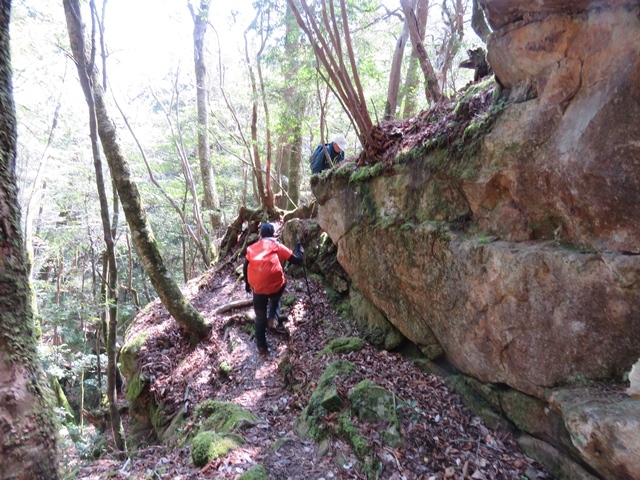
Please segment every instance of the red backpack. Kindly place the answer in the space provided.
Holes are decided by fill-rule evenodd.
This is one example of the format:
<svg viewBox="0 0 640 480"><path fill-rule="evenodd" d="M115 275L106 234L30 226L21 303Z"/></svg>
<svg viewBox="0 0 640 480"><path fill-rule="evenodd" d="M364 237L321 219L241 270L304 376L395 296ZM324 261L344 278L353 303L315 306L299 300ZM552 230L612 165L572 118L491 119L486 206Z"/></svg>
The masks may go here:
<svg viewBox="0 0 640 480"><path fill-rule="evenodd" d="M276 241L268 239L262 239L247 248L247 252L246 257L249 262L247 274L249 283L256 294L271 294L280 290L285 284L285 275L281 264L290 257L292 253L290 249Z"/></svg>

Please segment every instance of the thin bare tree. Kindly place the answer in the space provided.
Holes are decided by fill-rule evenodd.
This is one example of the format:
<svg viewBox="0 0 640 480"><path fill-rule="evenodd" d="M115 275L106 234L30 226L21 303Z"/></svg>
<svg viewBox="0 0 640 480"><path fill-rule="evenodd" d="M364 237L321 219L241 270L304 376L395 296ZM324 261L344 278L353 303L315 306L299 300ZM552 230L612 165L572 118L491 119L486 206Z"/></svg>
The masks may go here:
<svg viewBox="0 0 640 480"><path fill-rule="evenodd" d="M136 184L129 165L122 152L115 127L108 113L101 85L97 82L96 69L88 70L89 66L95 66L87 60L84 36L84 27L81 16L79 0L64 0L70 40L74 56L83 85L95 105L96 121L101 144L127 220L138 255L152 284L165 307L190 337L192 345L208 336L211 327L186 299L173 279L164 262L151 228Z"/></svg>
<svg viewBox="0 0 640 480"><path fill-rule="evenodd" d="M363 148L363 158L373 158L377 155L380 143L374 131L374 126L367 107L367 103L359 76L347 15L345 0L339 0L340 12L336 12L333 0L319 0L319 11L312 10L305 0L287 0L299 25L309 40L317 60L323 68L318 72L340 102L343 109L355 129Z"/></svg>
<svg viewBox="0 0 640 480"><path fill-rule="evenodd" d="M201 0L199 9L196 13L190 1L188 5L194 24L193 36L194 46L194 60L196 83L198 153L203 190L203 208L208 215L211 226L211 233L215 235L222 223L221 218L220 201L217 193L214 175L210 157L210 145L208 121L208 95L207 74L204 43L207 26L211 0Z"/></svg>
<svg viewBox="0 0 640 480"><path fill-rule="evenodd" d="M409 29L407 17L405 15L402 30L397 40L392 62L387 97L387 101L385 105L384 120L392 120L395 116L396 109L398 104L399 90L401 79L401 73L404 54L406 44L409 38ZM411 0L412 8L416 0Z"/></svg>
<svg viewBox="0 0 640 480"><path fill-rule="evenodd" d="M410 36L414 52L418 58L421 69L424 77L425 85L425 95L428 101L433 103L442 100L442 92L438 84L437 77L422 40L424 33L420 31L420 23L413 8L410 0L401 0L401 5L404 13L408 20L408 24Z"/></svg>

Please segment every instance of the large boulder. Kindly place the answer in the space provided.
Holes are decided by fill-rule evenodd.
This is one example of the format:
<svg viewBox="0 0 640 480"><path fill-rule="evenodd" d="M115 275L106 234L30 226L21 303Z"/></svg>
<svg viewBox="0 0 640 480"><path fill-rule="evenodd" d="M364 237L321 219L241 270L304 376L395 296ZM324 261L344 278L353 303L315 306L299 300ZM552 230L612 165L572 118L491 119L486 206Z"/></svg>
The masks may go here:
<svg viewBox="0 0 640 480"><path fill-rule="evenodd" d="M534 1L528 0L478 0L483 7L492 28L499 29L513 23L524 20L538 18L546 16L550 14L573 14L583 12L589 9L599 9L625 5L637 5L639 1L633 0L538 0Z"/></svg>
<svg viewBox="0 0 640 480"><path fill-rule="evenodd" d="M503 12L520 9L551 11L579 10L585 3L609 6L570 15L557 13L511 25L493 33L488 44L488 59L500 83L514 95L521 91L530 100L510 107L485 142L484 161L476 178L466 181L463 187L474 213L482 226L500 235L512 234L515 241L551 236L600 251L640 253L640 216L635 213L640 195L640 94L640 19L637 9L628 6L639 2L625 2L625 6L611 7L624 2L575 2L556 1L528 2L510 1L488 2L487 6Z"/></svg>
<svg viewBox="0 0 640 480"><path fill-rule="evenodd" d="M582 253L553 243L515 243L499 241L485 244L485 237L475 238L437 228L428 223L405 229L355 226L339 240L339 259L355 285L402 333L433 359L440 351L459 370L486 382L504 383L531 395L544 398L544 389L587 379L594 380L620 379L640 355L640 320L635 313L640 302L640 284L637 280L640 269L640 258L636 256Z"/></svg>

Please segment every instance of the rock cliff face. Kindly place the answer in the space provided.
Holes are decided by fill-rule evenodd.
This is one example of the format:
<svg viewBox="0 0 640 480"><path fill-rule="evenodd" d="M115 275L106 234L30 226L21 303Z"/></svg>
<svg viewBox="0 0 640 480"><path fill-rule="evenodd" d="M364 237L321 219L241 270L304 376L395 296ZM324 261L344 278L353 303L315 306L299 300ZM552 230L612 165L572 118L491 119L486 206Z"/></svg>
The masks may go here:
<svg viewBox="0 0 640 480"><path fill-rule="evenodd" d="M496 388L508 388L557 410L564 418L561 439L542 438L578 461L586 470L570 478L588 478L587 469L603 478L640 478L640 435L623 435L612 454L603 455L600 445L613 432L638 423L638 399L621 401L613 414L601 416L600 396L593 394L584 403L559 389L592 381L620 381L640 356L640 82L640 12L637 1L559 1L481 0L494 31L489 42L488 59L509 102L479 146L456 159L464 168L441 168L450 152L439 150L400 156L388 172L371 169L369 180L352 172L353 164L311 180L319 205L319 223L338 248L338 260L356 287L394 326L432 359L443 357L464 374Z"/></svg>

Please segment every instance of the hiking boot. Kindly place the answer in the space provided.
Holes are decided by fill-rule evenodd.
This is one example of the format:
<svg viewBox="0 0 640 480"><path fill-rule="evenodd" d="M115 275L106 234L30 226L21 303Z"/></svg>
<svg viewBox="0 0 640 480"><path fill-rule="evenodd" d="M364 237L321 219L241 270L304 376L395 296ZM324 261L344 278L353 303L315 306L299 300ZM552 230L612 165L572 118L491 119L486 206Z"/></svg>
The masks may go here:
<svg viewBox="0 0 640 480"><path fill-rule="evenodd" d="M258 351L260 356L264 358L269 357L270 353L268 347L258 347Z"/></svg>
<svg viewBox="0 0 640 480"><path fill-rule="evenodd" d="M280 333L287 334L288 332L285 327L283 323L278 323L275 328L275 332Z"/></svg>
<svg viewBox="0 0 640 480"><path fill-rule="evenodd" d="M272 330L276 329L276 320L275 318L272 318L268 319L267 327Z"/></svg>

